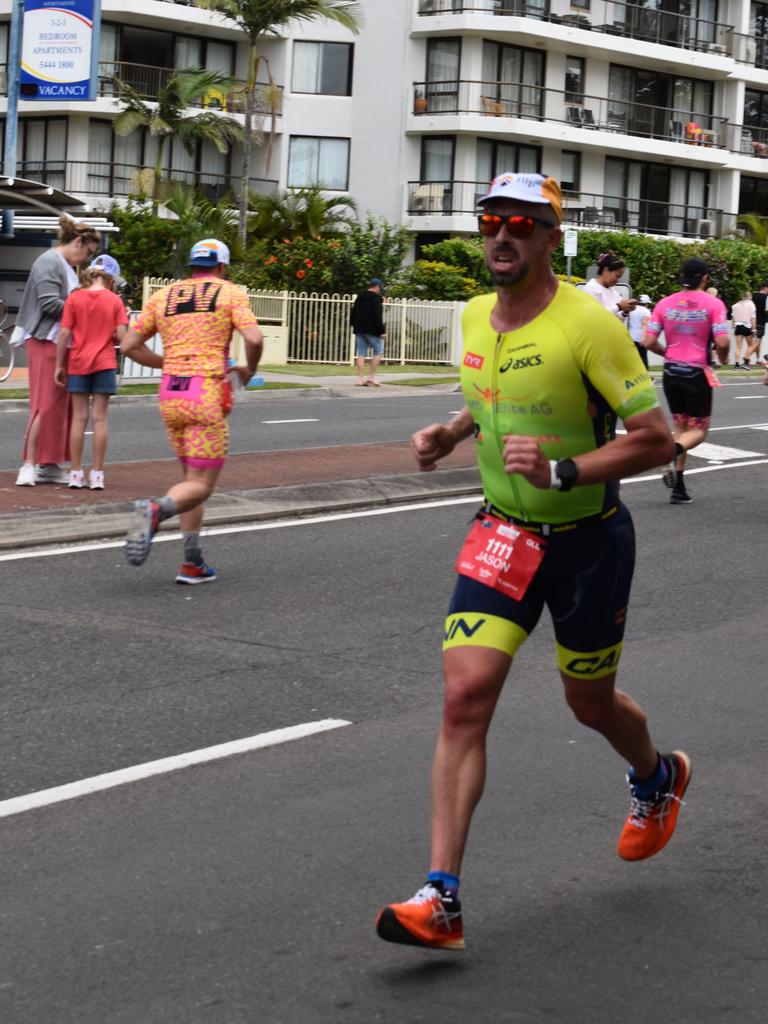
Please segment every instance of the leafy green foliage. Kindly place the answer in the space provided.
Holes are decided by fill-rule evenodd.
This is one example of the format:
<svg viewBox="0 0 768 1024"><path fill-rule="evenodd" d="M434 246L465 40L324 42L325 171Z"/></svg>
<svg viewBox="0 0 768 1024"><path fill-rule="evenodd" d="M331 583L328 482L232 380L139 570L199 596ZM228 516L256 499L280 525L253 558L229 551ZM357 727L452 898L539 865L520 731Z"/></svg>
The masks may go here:
<svg viewBox="0 0 768 1024"><path fill-rule="evenodd" d="M409 297L427 300L460 301L468 299L490 289L486 287L480 287L477 281L473 278L465 276L462 268L453 266L441 261L420 260L402 270L395 285L389 290L389 294L398 297Z"/></svg>
<svg viewBox="0 0 768 1024"><path fill-rule="evenodd" d="M616 252L625 262L630 271L630 281L634 296L647 292L653 302L679 289L679 270L685 260L695 256L705 259L711 269L712 285L718 288L719 296L728 305L738 301L742 292L756 290L763 281L768 279L768 247L740 239L721 239L690 243L625 232L583 231L579 233L578 255L572 258L572 273L584 279L589 265L595 264L600 253L609 249ZM566 273L566 259L560 248L553 256L553 267L557 273Z"/></svg>

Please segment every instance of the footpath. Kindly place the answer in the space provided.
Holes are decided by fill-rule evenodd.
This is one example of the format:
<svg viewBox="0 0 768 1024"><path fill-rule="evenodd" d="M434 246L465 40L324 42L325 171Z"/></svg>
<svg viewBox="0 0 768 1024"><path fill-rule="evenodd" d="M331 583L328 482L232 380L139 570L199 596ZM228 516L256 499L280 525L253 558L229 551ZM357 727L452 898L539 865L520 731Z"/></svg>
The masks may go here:
<svg viewBox="0 0 768 1024"><path fill-rule="evenodd" d="M345 445L289 451L235 455L228 459L215 493L206 505L206 524L210 526L412 502L427 499L480 493L472 445L464 445L442 462L440 469L427 473L417 471L409 442ZM162 495L179 476L177 461L172 458L108 464L106 491L71 490L65 485L39 484L33 488L15 486L16 472L0 472L0 551L122 537L126 530L131 499ZM264 379L308 385L304 388L247 392L233 416L246 407L270 399L343 398L356 401L386 401L389 397L459 391L455 382L417 387L387 380L406 381L406 375L382 376L381 388L357 387L350 376L308 377L264 373ZM24 383L18 380L0 386L0 425L4 409L26 409L26 401L2 400L2 389ZM112 401L139 403L154 411L157 396L119 395ZM178 520L174 520L166 529L178 530Z"/></svg>

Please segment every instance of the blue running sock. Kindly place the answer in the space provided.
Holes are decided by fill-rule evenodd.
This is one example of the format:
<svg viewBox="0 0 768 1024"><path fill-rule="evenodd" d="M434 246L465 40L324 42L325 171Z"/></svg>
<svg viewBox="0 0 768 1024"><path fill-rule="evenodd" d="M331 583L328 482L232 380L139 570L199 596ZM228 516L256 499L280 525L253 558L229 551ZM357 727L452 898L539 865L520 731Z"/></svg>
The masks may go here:
<svg viewBox="0 0 768 1024"><path fill-rule="evenodd" d="M640 799L646 799L663 790L667 783L669 775L668 767L663 757L659 756L658 764L653 775L646 779L638 780L633 767L629 771L629 778L635 794Z"/></svg>
<svg viewBox="0 0 768 1024"><path fill-rule="evenodd" d="M455 897L458 895L460 881L458 877L448 873L440 871L429 871L427 881L430 882L440 881L442 884L443 892L447 895Z"/></svg>

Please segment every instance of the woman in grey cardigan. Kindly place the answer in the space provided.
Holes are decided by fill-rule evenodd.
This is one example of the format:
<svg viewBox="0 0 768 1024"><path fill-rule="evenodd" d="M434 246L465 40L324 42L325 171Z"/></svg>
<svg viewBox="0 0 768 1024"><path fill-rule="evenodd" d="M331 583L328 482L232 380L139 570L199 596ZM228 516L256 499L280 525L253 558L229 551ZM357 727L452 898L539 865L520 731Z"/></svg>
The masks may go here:
<svg viewBox="0 0 768 1024"><path fill-rule="evenodd" d="M56 354L56 338L66 296L79 284L75 268L92 258L100 248L100 234L88 225L75 222L65 215L60 218L58 244L38 257L31 269L17 316L11 344L26 346L28 364L30 411L23 449L23 462L15 483L20 486L34 486L36 482L67 482L60 464L68 460L70 398L65 389L55 387L54 377Z"/></svg>

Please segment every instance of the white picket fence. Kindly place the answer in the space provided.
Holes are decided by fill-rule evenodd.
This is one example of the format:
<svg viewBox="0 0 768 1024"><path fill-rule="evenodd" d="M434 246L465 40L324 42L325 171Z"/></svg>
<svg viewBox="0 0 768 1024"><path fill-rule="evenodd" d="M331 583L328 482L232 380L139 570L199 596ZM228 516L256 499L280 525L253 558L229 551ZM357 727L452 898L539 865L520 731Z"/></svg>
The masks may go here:
<svg viewBox="0 0 768 1024"><path fill-rule="evenodd" d="M247 291L250 305L265 335L266 342L263 363L281 365L306 363L348 365L354 363L355 341L350 326L350 313L355 296L279 291ZM384 319L387 333L383 359L389 363L453 365L458 353L461 303L384 298ZM139 366L126 359L123 380L159 376L161 371ZM144 279L143 304L158 290L173 281L151 277ZM163 351L160 339L157 335L148 343L154 351Z"/></svg>

